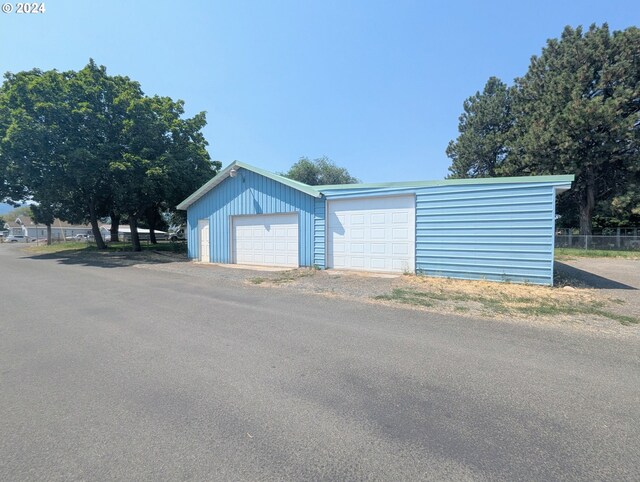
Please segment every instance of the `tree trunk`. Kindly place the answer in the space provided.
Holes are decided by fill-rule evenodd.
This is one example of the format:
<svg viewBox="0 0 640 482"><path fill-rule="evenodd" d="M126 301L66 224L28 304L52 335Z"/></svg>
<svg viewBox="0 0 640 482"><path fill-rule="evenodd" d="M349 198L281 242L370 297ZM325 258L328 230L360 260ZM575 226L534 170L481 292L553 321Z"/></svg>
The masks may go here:
<svg viewBox="0 0 640 482"><path fill-rule="evenodd" d="M119 233L120 220L121 216L113 211L110 214L111 223L110 232L110 242L119 242L119 238L118 231Z"/></svg>
<svg viewBox="0 0 640 482"><path fill-rule="evenodd" d="M137 252L142 251L137 225L137 220L135 216L131 215L129 217L129 224L131 232L131 239L133 247L133 250Z"/></svg>
<svg viewBox="0 0 640 482"><path fill-rule="evenodd" d="M52 243L52 227L50 223L48 224L46 224L47 232L47 245L51 245Z"/></svg>
<svg viewBox="0 0 640 482"><path fill-rule="evenodd" d="M593 169L590 165L586 170L586 185L580 197L580 235L591 236L592 232L592 219L595 206L595 177L593 171Z"/></svg>
<svg viewBox="0 0 640 482"><path fill-rule="evenodd" d="M104 251L107 247L103 239L98 225L98 221L95 209L94 203L89 203L90 222L92 229L92 233L96 242L97 248Z"/></svg>
<svg viewBox="0 0 640 482"><path fill-rule="evenodd" d="M150 208L145 211L145 218L149 226L150 242L155 245L157 242L155 231L158 226L158 222L160 221L159 211L158 207L154 205L154 206Z"/></svg>

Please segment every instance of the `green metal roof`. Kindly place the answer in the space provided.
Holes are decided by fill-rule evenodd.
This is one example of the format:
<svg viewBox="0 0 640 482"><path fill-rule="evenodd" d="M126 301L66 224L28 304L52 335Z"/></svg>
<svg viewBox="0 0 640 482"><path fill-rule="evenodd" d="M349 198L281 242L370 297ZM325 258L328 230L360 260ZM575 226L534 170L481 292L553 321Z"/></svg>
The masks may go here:
<svg viewBox="0 0 640 482"><path fill-rule="evenodd" d="M575 175L554 175L550 176L531 176L509 177L483 178L455 179L450 179L431 181L415 181L399 182L377 183L353 184L321 185L313 187L320 192L334 190L364 189L377 188L407 188L437 186L472 184L474 185L485 184L547 182L569 183L574 180Z"/></svg>
<svg viewBox="0 0 640 482"><path fill-rule="evenodd" d="M230 171L234 168L241 168L251 171L317 198L321 198L324 191L371 189L395 189L453 185L484 185L508 183L520 183L543 182L565 184L570 184L574 179L574 175L531 176L511 177L485 178L457 179L449 179L433 181L416 181L358 184L345 184L312 186L278 175L266 170L238 161L234 161L176 207L181 210L185 210L217 185L230 176Z"/></svg>

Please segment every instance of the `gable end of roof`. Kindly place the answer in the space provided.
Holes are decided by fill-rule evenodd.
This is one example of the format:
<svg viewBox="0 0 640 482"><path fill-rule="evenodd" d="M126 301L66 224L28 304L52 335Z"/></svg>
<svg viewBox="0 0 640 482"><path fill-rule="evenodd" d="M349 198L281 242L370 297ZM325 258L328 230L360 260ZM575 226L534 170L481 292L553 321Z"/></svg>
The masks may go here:
<svg viewBox="0 0 640 482"><path fill-rule="evenodd" d="M313 187L308 185L270 172L239 161L234 161L210 180L179 204L177 205L177 209L181 210L185 210L191 205L201 198L227 178L231 176L231 171L235 168L241 168L255 173L285 185L309 195L318 198L323 195Z"/></svg>

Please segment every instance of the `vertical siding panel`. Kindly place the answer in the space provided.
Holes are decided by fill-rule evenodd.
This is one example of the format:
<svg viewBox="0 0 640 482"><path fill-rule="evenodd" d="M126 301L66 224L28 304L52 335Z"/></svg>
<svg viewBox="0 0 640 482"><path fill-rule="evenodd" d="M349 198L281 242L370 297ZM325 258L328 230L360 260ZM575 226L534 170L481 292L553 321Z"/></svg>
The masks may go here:
<svg viewBox="0 0 640 482"><path fill-rule="evenodd" d="M556 196L557 196L555 188L552 188L550 195L551 199L550 201L553 208L553 213L552 217L553 221L550 225L551 250L549 262L550 275L549 284L553 286L554 278L554 271L555 249L555 234L556 204Z"/></svg>
<svg viewBox="0 0 640 482"><path fill-rule="evenodd" d="M313 246L313 264L321 269L325 269L325 262L326 236L325 232L326 216L326 199L323 197L314 199L314 207Z"/></svg>

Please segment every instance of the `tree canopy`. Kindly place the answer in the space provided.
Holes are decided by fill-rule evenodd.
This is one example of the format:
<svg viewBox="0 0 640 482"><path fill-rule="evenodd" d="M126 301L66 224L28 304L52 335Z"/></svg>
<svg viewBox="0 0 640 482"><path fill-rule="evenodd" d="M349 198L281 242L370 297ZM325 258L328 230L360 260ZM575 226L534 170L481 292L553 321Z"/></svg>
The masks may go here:
<svg viewBox="0 0 640 482"><path fill-rule="evenodd" d="M561 174L575 174L576 180L572 189L561 198L558 208L564 223L579 221L581 234L591 234L594 217L599 223L611 225L640 222L640 55L640 29L633 27L612 33L605 23L602 27L593 25L588 29L566 27L559 39L550 39L539 56L533 56L528 70L506 93L509 109L507 130L496 129L495 107L497 103L495 94L488 89L465 101L465 112L461 118L460 136L450 144L447 153L453 162L450 169L455 177L473 177L492 172L496 175ZM486 144L499 153L497 164L492 156L482 156Z"/></svg>
<svg viewBox="0 0 640 482"><path fill-rule="evenodd" d="M347 184L360 182L357 178L351 176L347 169L336 165L333 161L326 157L311 160L306 157L301 157L286 173L282 173L282 175L291 179L311 185Z"/></svg>
<svg viewBox="0 0 640 482"><path fill-rule="evenodd" d="M212 177L221 164L211 162L201 130L207 124L204 112L185 120L183 102L164 97L147 97L138 83L122 76L108 76L105 66L99 66L92 60L82 70L65 72L33 70L15 74L7 73L0 89L0 170L4 173L0 196L15 201L30 199L38 203L40 213L48 219L53 215L72 222L88 220L99 248L105 247L97 224L99 219L114 213L125 213L132 227L135 249L141 249L137 237L137 222L141 217L156 218L159 211L172 210L180 200Z"/></svg>
<svg viewBox="0 0 640 482"><path fill-rule="evenodd" d="M496 77L491 77L486 84L482 92L478 92L473 96L464 101L463 107L464 111L459 118L459 128L460 135L456 141L450 141L445 154L453 161L449 169L451 173L450 177L460 178L477 177L491 177L496 175L498 169L506 157L506 137L513 123L510 92L506 84Z"/></svg>

